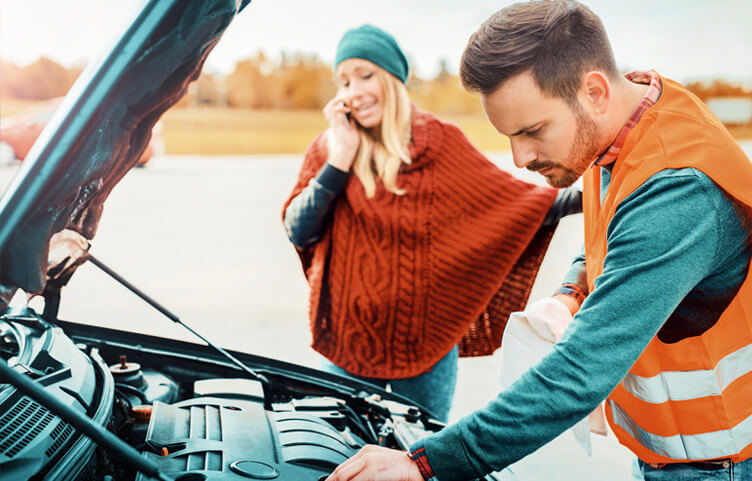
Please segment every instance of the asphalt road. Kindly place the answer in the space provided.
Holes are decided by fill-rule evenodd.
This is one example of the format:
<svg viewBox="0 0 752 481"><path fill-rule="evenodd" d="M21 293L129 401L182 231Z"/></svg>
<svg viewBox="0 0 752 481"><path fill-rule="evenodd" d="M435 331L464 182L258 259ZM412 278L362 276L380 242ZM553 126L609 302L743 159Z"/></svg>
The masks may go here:
<svg viewBox="0 0 752 481"><path fill-rule="evenodd" d="M222 346L312 366L318 366L319 356L311 350L307 316L307 289L296 254L286 239L281 223L281 206L292 186L302 157L296 156L202 157L167 156L154 158L145 168L131 171L109 197L91 253L167 307L200 332ZM83 265L63 292L60 318L188 340L195 339L91 265ZM588 458L574 442L571 433L567 433L512 467L513 475L506 473L506 478L524 481L563 480L629 480L632 455L612 438L593 437L593 456ZM497 361L494 357L461 359L457 393L451 416L452 421L484 405L497 394ZM551 294L582 243L582 215L576 215L562 221L549 250L532 293L531 301ZM541 181L535 175L513 169L508 152L490 156L500 165L531 181ZM0 166L0 187L5 188L16 166ZM752 156L752 141L742 145Z"/></svg>

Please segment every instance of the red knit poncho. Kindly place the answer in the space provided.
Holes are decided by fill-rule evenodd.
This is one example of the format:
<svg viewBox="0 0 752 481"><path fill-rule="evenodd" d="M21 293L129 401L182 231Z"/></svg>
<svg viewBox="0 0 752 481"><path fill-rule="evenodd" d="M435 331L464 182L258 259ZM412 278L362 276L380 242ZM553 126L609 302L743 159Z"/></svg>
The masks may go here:
<svg viewBox="0 0 752 481"><path fill-rule="evenodd" d="M311 290L309 311L314 349L352 374L373 378L394 379L416 376L426 371L459 342L462 355L488 355L500 345L502 331L510 312L523 309L554 228L538 229L556 197L556 189L528 184L497 168L474 148L458 127L414 108L409 149L412 163L401 165L397 185L407 192L403 195L390 194L378 180L375 197L368 199L358 177L350 175L345 190L336 201L332 218L319 242L299 252ZM319 135L308 149L295 187L285 206L306 187L328 159L323 135Z"/></svg>

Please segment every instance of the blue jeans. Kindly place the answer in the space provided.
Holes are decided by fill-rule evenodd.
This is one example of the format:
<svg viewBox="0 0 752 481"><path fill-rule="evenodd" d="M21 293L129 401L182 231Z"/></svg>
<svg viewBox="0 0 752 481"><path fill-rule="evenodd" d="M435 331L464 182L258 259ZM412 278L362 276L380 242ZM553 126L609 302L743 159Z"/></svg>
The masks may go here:
<svg viewBox="0 0 752 481"><path fill-rule="evenodd" d="M377 385L385 389L390 386L392 392L399 394L415 401L426 408L439 420L446 423L455 393L459 353L459 348L456 346L441 359L428 371L412 378L398 379L393 380L362 377L350 373L326 359L322 359L321 370L347 376Z"/></svg>
<svg viewBox="0 0 752 481"><path fill-rule="evenodd" d="M644 477L645 481L741 481L752 480L752 459L747 460L739 463L729 463L729 467L710 470L693 467L683 464L669 464L662 468L654 468L639 460L640 468Z"/></svg>

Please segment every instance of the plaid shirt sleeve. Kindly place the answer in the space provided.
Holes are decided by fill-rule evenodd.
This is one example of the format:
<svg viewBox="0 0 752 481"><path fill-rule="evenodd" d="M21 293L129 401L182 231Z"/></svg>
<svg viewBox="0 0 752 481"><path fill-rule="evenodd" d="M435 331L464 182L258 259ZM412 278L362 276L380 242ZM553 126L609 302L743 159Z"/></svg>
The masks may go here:
<svg viewBox="0 0 752 481"><path fill-rule="evenodd" d="M579 285L572 283L563 283L554 293L554 295L559 294L564 294L573 297L576 301L581 306L587 296L583 289Z"/></svg>
<svg viewBox="0 0 752 481"><path fill-rule="evenodd" d="M433 472L429 464L423 441L419 440L409 447L410 448L407 454L417 465L421 474L425 481L438 481L438 479Z"/></svg>

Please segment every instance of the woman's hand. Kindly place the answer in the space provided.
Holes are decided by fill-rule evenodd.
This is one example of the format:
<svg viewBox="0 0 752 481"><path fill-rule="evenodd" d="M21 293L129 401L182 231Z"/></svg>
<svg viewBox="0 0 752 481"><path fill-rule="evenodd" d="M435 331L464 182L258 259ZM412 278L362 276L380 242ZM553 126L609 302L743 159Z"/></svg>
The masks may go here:
<svg viewBox="0 0 752 481"><path fill-rule="evenodd" d="M342 97L336 96L328 102L323 110L325 116L330 124L330 129L334 138L333 150L330 155L329 162L331 165L345 172L349 171L354 161L360 141L358 132L355 121L350 116L350 107L346 105Z"/></svg>

